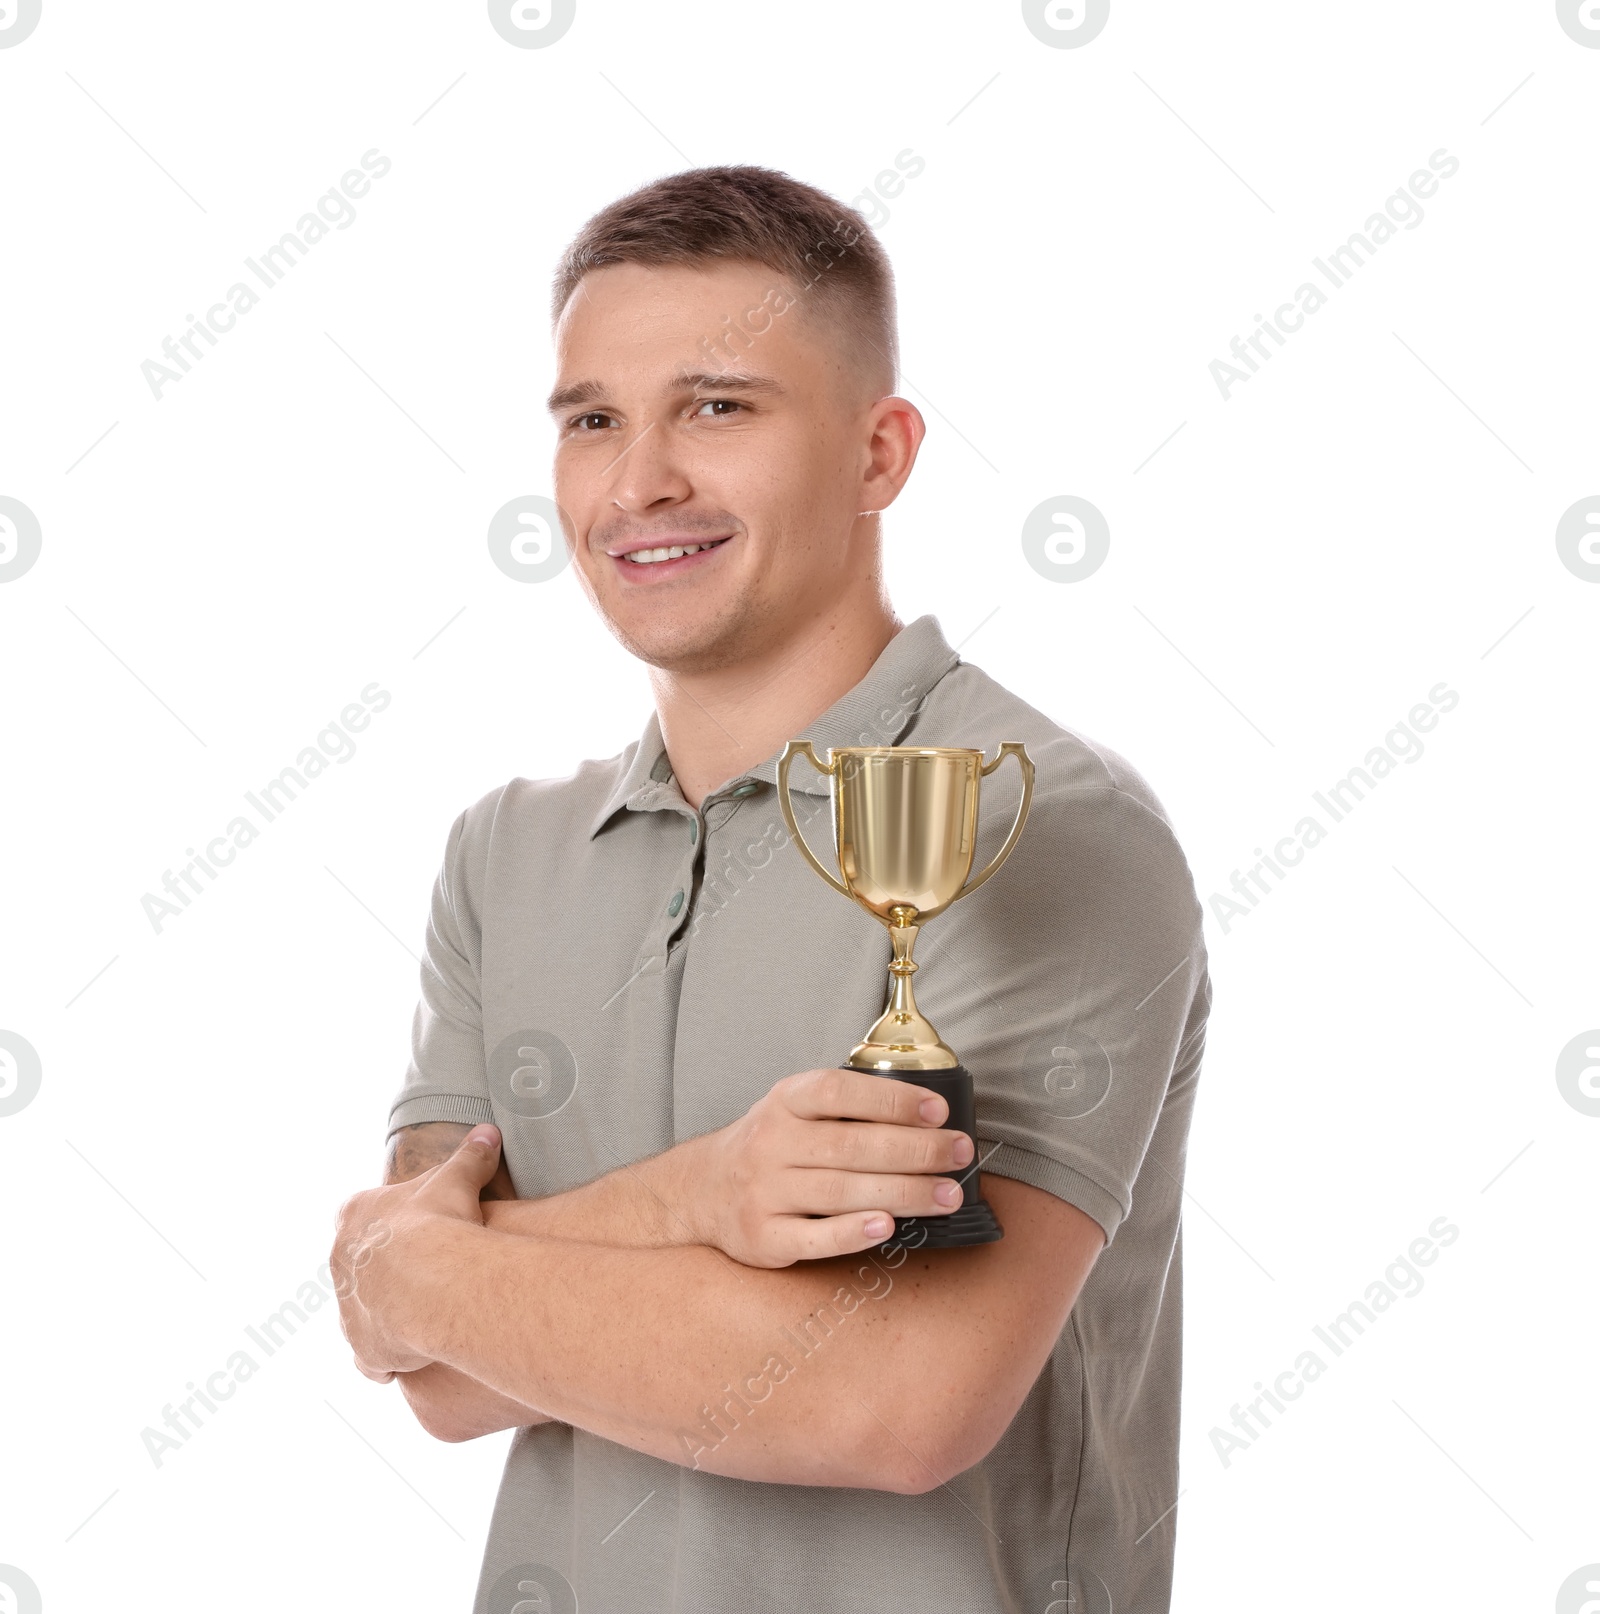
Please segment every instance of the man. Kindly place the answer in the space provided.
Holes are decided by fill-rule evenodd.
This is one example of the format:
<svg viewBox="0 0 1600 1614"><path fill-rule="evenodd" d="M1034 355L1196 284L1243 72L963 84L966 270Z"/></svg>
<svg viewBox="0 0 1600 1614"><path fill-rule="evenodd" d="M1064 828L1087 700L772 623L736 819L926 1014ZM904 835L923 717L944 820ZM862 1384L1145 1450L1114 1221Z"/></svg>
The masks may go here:
<svg viewBox="0 0 1600 1614"><path fill-rule="evenodd" d="M694 170L650 185L599 213L570 247L556 280L555 492L579 580L609 628L650 669L655 709L638 744L559 781L511 780L456 819L434 895L411 1066L391 1119L388 1184L345 1205L336 1244L346 1330L368 1377L397 1380L424 1428L449 1441L515 1428L479 1586L479 1614L899 1610L1156 1610L1168 1607L1177 1497L1181 1177L1210 994L1199 907L1182 853L1151 789L1121 757L1058 726L956 655L932 616L901 626L882 586L880 515L908 480L925 428L896 381L893 286L886 258L859 215L780 173L746 167ZM942 1215L975 1162L938 1096L836 1065L882 1008L889 942L878 922L819 882L781 827L774 762L790 737L843 745L1028 746L1038 781L1026 832L1002 871L923 934L919 1001L975 1075L982 1188L1005 1230L1001 1242L944 1252L885 1243L893 1215ZM1021 786L1009 768L984 782L980 860L1010 824ZM801 825L827 850L827 783L802 765L791 784Z"/></svg>

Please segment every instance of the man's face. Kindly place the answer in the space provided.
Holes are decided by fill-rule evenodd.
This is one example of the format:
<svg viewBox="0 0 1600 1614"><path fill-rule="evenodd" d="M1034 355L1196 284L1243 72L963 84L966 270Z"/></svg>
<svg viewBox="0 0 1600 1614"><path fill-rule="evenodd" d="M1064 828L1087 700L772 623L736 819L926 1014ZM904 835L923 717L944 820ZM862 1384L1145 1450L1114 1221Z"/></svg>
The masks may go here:
<svg viewBox="0 0 1600 1614"><path fill-rule="evenodd" d="M776 270L740 262L701 268L613 266L588 273L574 293L557 326L555 497L567 523L580 578L603 619L630 652L654 666L681 671L708 670L737 662L784 638L788 628L826 615L832 603L877 574L876 523L858 516L888 504L911 466L885 474L881 419L907 411L915 418L911 456L922 425L909 403L885 402L832 326L815 319ZM699 550L674 558L638 559L696 545Z"/></svg>

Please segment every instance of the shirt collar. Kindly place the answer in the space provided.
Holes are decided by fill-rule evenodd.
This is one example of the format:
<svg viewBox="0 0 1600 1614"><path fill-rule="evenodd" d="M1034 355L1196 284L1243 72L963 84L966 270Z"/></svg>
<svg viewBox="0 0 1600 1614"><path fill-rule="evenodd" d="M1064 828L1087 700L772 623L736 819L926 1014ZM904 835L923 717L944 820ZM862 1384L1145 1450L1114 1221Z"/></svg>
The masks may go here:
<svg viewBox="0 0 1600 1614"><path fill-rule="evenodd" d="M945 638L935 616L926 613L900 630L889 642L863 678L794 738L810 740L824 762L830 749L854 746L895 745L915 718L932 689L961 659ZM657 714L653 710L620 778L591 823L589 835L592 839L621 808L648 810L680 797L667 785L672 777ZM802 759L790 769L790 789L812 796L828 796L831 782ZM757 780L774 788L779 751L728 781L711 795L717 797L744 782Z"/></svg>
<svg viewBox="0 0 1600 1614"><path fill-rule="evenodd" d="M661 804L671 772L656 714L653 710L641 738L635 745L627 766L591 823L588 833L591 840L624 805L631 809L648 809Z"/></svg>

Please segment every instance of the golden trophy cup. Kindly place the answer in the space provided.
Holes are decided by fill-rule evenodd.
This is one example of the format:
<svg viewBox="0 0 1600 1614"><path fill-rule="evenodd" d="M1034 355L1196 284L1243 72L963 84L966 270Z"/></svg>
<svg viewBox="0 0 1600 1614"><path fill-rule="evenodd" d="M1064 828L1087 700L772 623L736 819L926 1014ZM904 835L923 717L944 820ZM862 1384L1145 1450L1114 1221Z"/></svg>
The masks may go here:
<svg viewBox="0 0 1600 1614"><path fill-rule="evenodd" d="M892 950L888 1007L843 1062L845 1067L923 1086L945 1097L949 1106L948 1128L964 1131L974 1139L974 1161L960 1176L964 1202L946 1216L897 1218L894 1239L929 1249L997 1242L1004 1234L989 1205L980 1197L973 1077L915 1005L912 950L921 925L985 883L1011 855L1027 820L1034 783L1034 765L1020 742L1004 742L992 763L975 749L920 747L851 747L831 749L827 765L820 761L809 739L786 744L777 767L778 800L788 831L813 869L836 891L860 904L888 929ZM789 794L788 771L798 755L832 780L833 827L840 878L829 871L812 852L797 824ZM1011 830L992 862L972 877L981 779L993 773L1010 753L1022 770L1023 795Z"/></svg>

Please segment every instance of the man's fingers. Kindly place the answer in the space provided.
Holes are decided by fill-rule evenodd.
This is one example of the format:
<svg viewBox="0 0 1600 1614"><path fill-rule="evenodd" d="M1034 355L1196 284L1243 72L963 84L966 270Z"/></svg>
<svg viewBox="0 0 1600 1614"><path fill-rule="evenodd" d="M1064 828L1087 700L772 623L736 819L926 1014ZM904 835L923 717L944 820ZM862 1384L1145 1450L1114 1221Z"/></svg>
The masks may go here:
<svg viewBox="0 0 1600 1614"><path fill-rule="evenodd" d="M822 1120L796 1129L790 1148L789 1163L798 1166L829 1167L858 1172L895 1173L962 1172L971 1164L974 1152L972 1141L964 1132L918 1127Z"/></svg>
<svg viewBox="0 0 1600 1614"><path fill-rule="evenodd" d="M962 1186L951 1178L923 1175L885 1175L851 1171L815 1170L790 1170L772 1188L782 1212L834 1217L846 1212L884 1212L899 1216L924 1216L948 1214L962 1203Z"/></svg>
<svg viewBox="0 0 1600 1614"><path fill-rule="evenodd" d="M813 1260L856 1253L873 1248L892 1236L894 1229L893 1219L880 1211L864 1215L859 1213L822 1218L800 1216L779 1218L773 1224L773 1246L780 1253L772 1265L787 1265L796 1261Z"/></svg>
<svg viewBox="0 0 1600 1614"><path fill-rule="evenodd" d="M475 1201L478 1192L495 1176L500 1156L500 1135L498 1129L487 1123L472 1128L452 1155L435 1167L427 1189L445 1185L470 1187Z"/></svg>
<svg viewBox="0 0 1600 1614"><path fill-rule="evenodd" d="M869 1073L839 1069L815 1069L786 1078L777 1085L788 1109L803 1119L837 1118L888 1123L909 1127L941 1126L948 1117L948 1105L942 1097L922 1087Z"/></svg>

